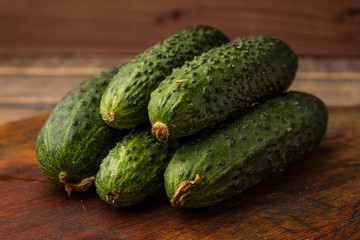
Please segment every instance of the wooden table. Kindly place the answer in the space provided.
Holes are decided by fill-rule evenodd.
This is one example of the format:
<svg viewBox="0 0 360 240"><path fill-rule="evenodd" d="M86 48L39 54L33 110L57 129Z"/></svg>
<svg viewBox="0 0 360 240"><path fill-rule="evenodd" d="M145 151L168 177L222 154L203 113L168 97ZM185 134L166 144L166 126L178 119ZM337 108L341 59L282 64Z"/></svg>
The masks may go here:
<svg viewBox="0 0 360 240"><path fill-rule="evenodd" d="M48 113L65 94L90 75L120 63L128 61L131 55L44 55L40 56L0 57L0 168L0 239L234 239L360 239L360 77L360 59L355 57L301 57L299 71L291 89L304 91L314 94L323 99L329 108L329 122L327 134L317 149L298 163L241 194L215 207L193 210L171 207L163 191L139 205L124 209L116 209L99 200L93 187L86 193L73 193L69 198L64 191L55 187L44 179L36 169L34 154L34 146L37 135Z"/></svg>

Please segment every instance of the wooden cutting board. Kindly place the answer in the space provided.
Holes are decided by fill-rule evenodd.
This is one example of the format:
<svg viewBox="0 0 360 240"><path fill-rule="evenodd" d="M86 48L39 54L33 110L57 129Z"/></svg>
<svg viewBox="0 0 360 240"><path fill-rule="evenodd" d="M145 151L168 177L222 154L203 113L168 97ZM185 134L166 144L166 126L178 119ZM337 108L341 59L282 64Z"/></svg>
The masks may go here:
<svg viewBox="0 0 360 240"><path fill-rule="evenodd" d="M98 198L93 187L86 193L73 192L69 198L64 190L54 186L42 177L36 167L34 156L34 147L37 134L47 116L44 115L0 126L0 239L288 239L360 239L360 107L346 108L330 108L328 130L326 136L315 151L291 167L237 196L215 207L193 210L171 207L164 192L157 194L142 204L124 209L116 209Z"/></svg>

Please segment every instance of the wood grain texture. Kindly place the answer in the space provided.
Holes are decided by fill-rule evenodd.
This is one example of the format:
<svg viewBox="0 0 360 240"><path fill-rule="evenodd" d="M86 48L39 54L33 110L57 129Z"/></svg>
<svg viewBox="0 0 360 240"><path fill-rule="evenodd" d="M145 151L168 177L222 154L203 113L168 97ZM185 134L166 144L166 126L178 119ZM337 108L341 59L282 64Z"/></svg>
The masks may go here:
<svg viewBox="0 0 360 240"><path fill-rule="evenodd" d="M317 149L296 164L239 195L215 207L193 210L171 207L165 193L160 193L143 203L126 209L115 209L98 198L93 187L88 193L74 193L68 198L65 192L45 180L36 169L34 154L34 146L37 133L45 120L46 115L0 126L0 239L158 239L360 239L360 153L359 142L360 130L358 122L360 115L360 107L330 107L328 130L325 137Z"/></svg>
<svg viewBox="0 0 360 240"><path fill-rule="evenodd" d="M0 123L14 121L48 112L64 97L67 92L74 88L91 75L96 74L104 70L121 63L127 62L134 55L127 55L121 54L117 55L91 54L73 54L69 55L8 56L0 56L0 113ZM291 89L308 92L317 96L324 100L326 104L334 106L360 106L360 58L352 57L300 57L299 69Z"/></svg>
<svg viewBox="0 0 360 240"><path fill-rule="evenodd" d="M69 0L57 1L37 0L33 1L23 0L0 0L0 53L72 53L76 52L95 53L137 53L174 33L192 25L203 24L215 26L222 30L232 38L258 34L270 34L281 38L288 42L298 54L332 55L339 54L360 55L360 2L356 0L291 0L258 0L254 1L238 0L227 0L223 1L215 0L170 0L165 2L160 0L149 1L145 0L122 1L114 0L101 1L89 0L85 3L80 0Z"/></svg>

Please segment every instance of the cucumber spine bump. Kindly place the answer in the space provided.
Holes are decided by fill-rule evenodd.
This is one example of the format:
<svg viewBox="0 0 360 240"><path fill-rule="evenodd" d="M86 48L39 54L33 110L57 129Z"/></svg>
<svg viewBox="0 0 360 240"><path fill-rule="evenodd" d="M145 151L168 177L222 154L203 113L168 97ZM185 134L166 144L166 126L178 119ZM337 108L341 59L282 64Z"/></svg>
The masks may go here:
<svg viewBox="0 0 360 240"><path fill-rule="evenodd" d="M63 186L69 195L73 189L81 192L85 191L94 183L95 177L102 159L106 156L108 152L128 131L121 131L111 128L103 122L99 110L100 99L111 78L118 72L122 65L120 65L99 74L92 76L67 94L55 107L45 122L37 137L35 153L37 166L42 175L56 185Z"/></svg>
<svg viewBox="0 0 360 240"><path fill-rule="evenodd" d="M186 61L193 59L194 56L199 55L203 52L220 45L230 40L221 32L213 27L203 26L194 26L177 33L151 47L144 52L136 56L119 71L107 88L104 93L101 100L100 110L103 118L106 123L113 127L121 129L130 129L138 126L148 121L147 112L147 108L151 93L165 77L171 73L173 68L181 66Z"/></svg>
<svg viewBox="0 0 360 240"><path fill-rule="evenodd" d="M213 131L205 131L197 135L193 139L177 150L170 162L164 174L165 188L173 206L183 206L189 208L197 208L215 205L224 200L238 194L298 160L314 149L320 142L326 131L328 115L326 107L320 99L308 94L297 92L289 92L275 98L271 99L245 111L241 116L232 121L227 121L214 127Z"/></svg>
<svg viewBox="0 0 360 240"><path fill-rule="evenodd" d="M147 125L146 129L138 129L134 130L112 149L103 161L97 174L95 183L97 192L101 199L112 205L119 207L125 207L136 204L157 192L163 188L163 175L167 165L175 151L178 145L177 140L166 143L161 143L152 135Z"/></svg>
<svg viewBox="0 0 360 240"><path fill-rule="evenodd" d="M298 64L296 56L289 46L281 40L268 36L253 36L245 38L240 38L204 53L174 70L152 93L148 108L148 113L150 121L153 126L152 131L160 141L165 141L169 138L178 138L192 135L206 127L212 126L239 112L244 108L252 105L261 100L278 95L289 87L294 79Z"/></svg>

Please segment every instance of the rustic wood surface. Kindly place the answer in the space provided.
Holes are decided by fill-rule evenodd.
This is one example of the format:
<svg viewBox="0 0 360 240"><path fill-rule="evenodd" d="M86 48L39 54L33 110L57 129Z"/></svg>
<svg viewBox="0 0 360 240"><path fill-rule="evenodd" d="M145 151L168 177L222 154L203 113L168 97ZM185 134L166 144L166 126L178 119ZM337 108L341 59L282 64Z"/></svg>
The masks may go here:
<svg viewBox="0 0 360 240"><path fill-rule="evenodd" d="M66 0L58 1L38 0L34 1L24 0L0 0L0 54L29 53L72 53L76 52L95 53L138 53L162 39L189 26L199 24L205 24L217 27L233 38L257 34L268 34L280 37L289 43L294 49L297 54L326 55L360 55L360 1L356 0L259 0L255 1L237 0L170 0L166 1L158 0L135 0L129 1L109 0L105 1L87 0L86 2L79 0Z"/></svg>
<svg viewBox="0 0 360 240"><path fill-rule="evenodd" d="M359 146L360 126L360 0L324 0L314 1L260 0L256 1L234 0L220 1L216 0L122 1L113 0L103 1L52 1L0 0L0 198L0 239L346 239L360 239L360 150ZM120 63L126 62L134 55L173 33L195 24L205 24L218 27L231 38L259 34L269 34L279 37L288 42L300 57L299 70L291 89L309 92L323 99L330 109L329 124L327 134L317 149L296 164L243 193L215 207L193 210L171 207L164 192L159 193L143 203L126 209L117 209L101 201L92 187L87 193L73 193L69 198L64 191L54 186L41 176L36 167L34 156L36 136L49 112L66 93L90 76Z"/></svg>
<svg viewBox="0 0 360 240"><path fill-rule="evenodd" d="M22 119L51 111L58 101L69 91L74 88L92 74L98 73L104 70L121 63L127 62L133 55L126 55L122 54L118 55L75 55L22 56L0 56L0 123L4 123ZM360 58L352 57L300 57L299 65L299 69L291 89L308 92L317 96L324 100L326 104L334 106L360 106Z"/></svg>
<svg viewBox="0 0 360 240"><path fill-rule="evenodd" d="M44 115L0 126L0 239L287 239L360 239L360 152L359 143L360 129L359 125L360 107L330 107L328 129L325 137L316 150L296 164L239 195L215 207L193 210L172 207L163 191L142 204L124 209L116 209L98 198L93 187L86 193L73 193L69 198L63 189L55 187L41 176L36 167L34 156L34 147L36 136L46 117Z"/></svg>

